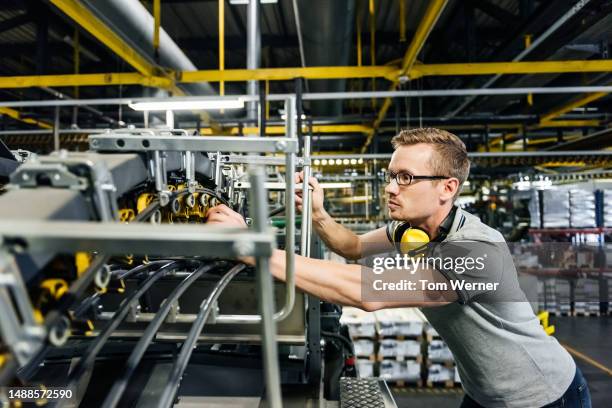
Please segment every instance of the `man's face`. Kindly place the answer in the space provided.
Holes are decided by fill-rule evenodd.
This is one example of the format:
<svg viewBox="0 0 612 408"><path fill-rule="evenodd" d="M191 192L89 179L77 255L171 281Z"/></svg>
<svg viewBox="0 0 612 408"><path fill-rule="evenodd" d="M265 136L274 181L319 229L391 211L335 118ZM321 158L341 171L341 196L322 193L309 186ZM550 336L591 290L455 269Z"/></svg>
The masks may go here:
<svg viewBox="0 0 612 408"><path fill-rule="evenodd" d="M399 185L392 179L385 189L388 199L388 208L390 218L397 220L415 221L427 218L433 214L441 204L440 199L442 183L428 180L415 180L409 185ZM416 144L398 147L393 154L388 169L390 174L409 173L415 176L439 176L433 173L429 164L435 154L431 144Z"/></svg>

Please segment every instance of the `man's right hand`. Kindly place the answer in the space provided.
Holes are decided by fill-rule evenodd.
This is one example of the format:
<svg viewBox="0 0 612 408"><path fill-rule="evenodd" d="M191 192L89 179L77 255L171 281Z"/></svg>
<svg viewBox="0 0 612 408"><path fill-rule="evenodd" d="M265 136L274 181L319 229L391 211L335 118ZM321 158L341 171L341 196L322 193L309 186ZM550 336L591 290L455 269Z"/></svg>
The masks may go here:
<svg viewBox="0 0 612 408"><path fill-rule="evenodd" d="M309 177L309 185L313 188L312 193L312 213L313 219L324 214L324 193L322 188L314 177ZM296 192L295 201L297 209L302 213L303 207L302 205L303 201L303 196L301 186L303 185L304 177L303 172L297 172L295 175L295 181L299 188L299 191L296 187Z"/></svg>

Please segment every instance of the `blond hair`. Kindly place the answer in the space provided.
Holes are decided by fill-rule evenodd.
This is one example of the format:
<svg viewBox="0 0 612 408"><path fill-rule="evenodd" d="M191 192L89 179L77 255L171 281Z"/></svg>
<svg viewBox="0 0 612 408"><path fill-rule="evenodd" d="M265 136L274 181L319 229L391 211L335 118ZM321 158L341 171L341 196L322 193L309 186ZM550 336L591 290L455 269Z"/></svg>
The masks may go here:
<svg viewBox="0 0 612 408"><path fill-rule="evenodd" d="M436 176L447 176L459 179L459 187L455 199L459 194L462 186L469 176L470 164L467 153L466 147L459 137L447 131L435 128L415 128L408 130L403 130L391 140L394 150L401 146L412 145L423 143L432 145L435 155L429 163L431 169Z"/></svg>

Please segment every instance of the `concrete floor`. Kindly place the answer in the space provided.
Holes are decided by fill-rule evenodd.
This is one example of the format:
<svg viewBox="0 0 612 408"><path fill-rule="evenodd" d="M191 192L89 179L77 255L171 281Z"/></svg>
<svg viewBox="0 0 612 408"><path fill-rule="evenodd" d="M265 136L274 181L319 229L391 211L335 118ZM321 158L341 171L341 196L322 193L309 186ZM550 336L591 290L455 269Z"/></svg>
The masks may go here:
<svg viewBox="0 0 612 408"><path fill-rule="evenodd" d="M562 317L551 317L550 324L554 325L556 329L554 336L563 344L611 370L612 370L612 317ZM455 390L401 389L394 389L393 393L399 408L413 408L417 407L438 408L455 408L460 406L463 395L460 389ZM596 408L609 406L612 399L612 375L606 372L581 358L574 355L574 359L588 381L592 399L592 406Z"/></svg>

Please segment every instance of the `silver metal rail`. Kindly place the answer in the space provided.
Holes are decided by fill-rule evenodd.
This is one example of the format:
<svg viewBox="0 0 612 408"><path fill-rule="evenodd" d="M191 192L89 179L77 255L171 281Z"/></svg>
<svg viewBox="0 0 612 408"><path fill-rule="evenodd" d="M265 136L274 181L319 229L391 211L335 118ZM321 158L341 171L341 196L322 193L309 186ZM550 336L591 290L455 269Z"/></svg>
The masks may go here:
<svg viewBox="0 0 612 408"><path fill-rule="evenodd" d="M301 255L308 257L310 254L311 226L312 208L312 191L309 187L309 179L311 176L312 170L310 164L310 150L311 140L310 136L304 136L303 156L304 162L303 171L302 208L301 240Z"/></svg>
<svg viewBox="0 0 612 408"><path fill-rule="evenodd" d="M274 238L271 234L258 233L242 229L223 228L214 226L181 224L177 225L128 224L97 222L77 222L14 220L0 220L0 233L5 245L26 245L26 250L34 252L40 251L63 252L95 251L108 254L132 253L141 255L154 254L162 256L183 255L217 258L221 257L232 258L263 255L270 256L275 245Z"/></svg>
<svg viewBox="0 0 612 408"><path fill-rule="evenodd" d="M280 374L274 314L273 278L270 272L270 258L265 256L256 257L258 304L261 317L263 360L266 377L266 392L271 407L281 407ZM265 206L267 202L267 191L262 187L265 176L263 169L259 167L253 169L251 173L251 182L254 186L251 190L251 202L261 204L254 206L254 228L256 232L265 233L270 229L267 223L267 210ZM291 254L294 251L286 251Z"/></svg>
<svg viewBox="0 0 612 408"><path fill-rule="evenodd" d="M295 256L294 252L295 242L295 226L296 222L295 203L294 199L295 193L295 180L294 178L296 157L295 152L288 152L285 156L285 183L280 184L278 189L285 188L285 195L286 205L285 214L286 236L286 265L285 304L279 311L274 314L274 321L278 322L283 320L288 317L292 310L295 302ZM285 101L286 121L287 138L297 143L297 132L296 101L295 97L290 97ZM255 315L220 315L215 318L216 323L243 324L257 324L262 321L261 316ZM248 163L257 156L234 156L234 162L239 163L239 157L243 157L245 163ZM246 184L251 188L251 182L243 182ZM265 198L263 202L268 202ZM263 218L267 218L265 214Z"/></svg>
<svg viewBox="0 0 612 408"><path fill-rule="evenodd" d="M228 151L246 153L269 153L273 152L286 153L296 153L298 148L297 139L274 137L249 138L217 136L184 136L180 137L159 135L149 136L126 134L114 134L95 134L89 136L90 149L98 151L113 151L117 152L136 151L182 151L201 152Z"/></svg>

